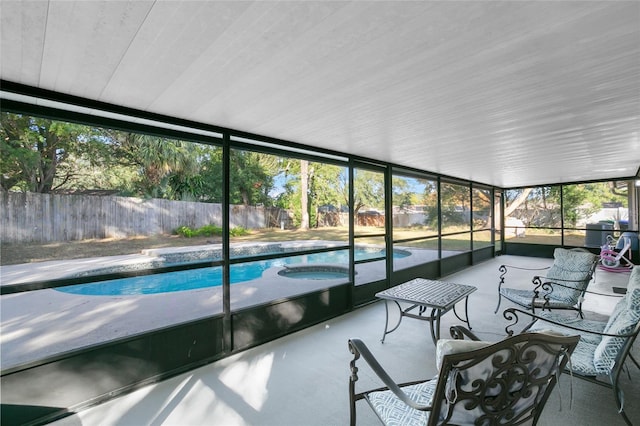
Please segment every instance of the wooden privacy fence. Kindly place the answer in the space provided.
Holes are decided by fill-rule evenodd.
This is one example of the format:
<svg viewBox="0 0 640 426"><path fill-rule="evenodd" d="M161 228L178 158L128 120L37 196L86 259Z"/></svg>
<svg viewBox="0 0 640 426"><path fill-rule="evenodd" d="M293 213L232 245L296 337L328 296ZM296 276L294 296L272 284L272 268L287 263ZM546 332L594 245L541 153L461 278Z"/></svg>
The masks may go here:
<svg viewBox="0 0 640 426"><path fill-rule="evenodd" d="M96 238L118 238L164 234L170 234L181 225L196 228L210 224L222 227L222 208L221 204L111 196L79 195L60 195L33 193L17 193L0 191L0 205L2 209L0 221L0 241L5 242L35 242L68 241ZM289 214L282 209L257 206L232 205L230 209L230 226L251 229L279 226L282 220L288 220Z"/></svg>

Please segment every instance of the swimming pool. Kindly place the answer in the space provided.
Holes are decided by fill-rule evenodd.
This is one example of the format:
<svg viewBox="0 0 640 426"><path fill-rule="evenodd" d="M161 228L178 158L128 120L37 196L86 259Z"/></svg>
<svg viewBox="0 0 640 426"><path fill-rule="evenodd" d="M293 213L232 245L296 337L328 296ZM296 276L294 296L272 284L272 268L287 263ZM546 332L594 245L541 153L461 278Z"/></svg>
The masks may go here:
<svg viewBox="0 0 640 426"><path fill-rule="evenodd" d="M222 267L212 267L125 278L56 288L55 290L65 293L87 295L104 296L152 294L190 290L220 286L222 282ZM261 277L264 271L271 268L297 264L348 264L348 249L330 252L320 253L231 265L230 272L230 283L234 284L253 280ZM384 250L364 248L359 248L354 251L355 260L364 260L380 258L384 258ZM409 256L410 252L402 250L395 250L394 259ZM326 275L325 279L336 278Z"/></svg>
<svg viewBox="0 0 640 426"><path fill-rule="evenodd" d="M289 278L311 280L343 279L348 278L349 274L349 269L346 265L344 266L319 264L304 264L300 265L287 265L282 270L278 271L278 275Z"/></svg>

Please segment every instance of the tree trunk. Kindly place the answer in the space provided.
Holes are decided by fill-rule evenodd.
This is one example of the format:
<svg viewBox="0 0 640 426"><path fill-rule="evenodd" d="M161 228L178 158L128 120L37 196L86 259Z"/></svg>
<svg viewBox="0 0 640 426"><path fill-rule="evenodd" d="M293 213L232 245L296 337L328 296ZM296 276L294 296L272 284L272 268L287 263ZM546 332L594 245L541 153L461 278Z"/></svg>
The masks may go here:
<svg viewBox="0 0 640 426"><path fill-rule="evenodd" d="M525 202L528 196L531 192L533 188L525 188L520 196L517 197L510 205L506 206L505 205L505 209L504 216L507 217L517 209L521 204Z"/></svg>
<svg viewBox="0 0 640 426"><path fill-rule="evenodd" d="M301 184L301 220L300 229L309 229L309 223L308 200L308 166L309 164L307 160L301 160L300 164Z"/></svg>

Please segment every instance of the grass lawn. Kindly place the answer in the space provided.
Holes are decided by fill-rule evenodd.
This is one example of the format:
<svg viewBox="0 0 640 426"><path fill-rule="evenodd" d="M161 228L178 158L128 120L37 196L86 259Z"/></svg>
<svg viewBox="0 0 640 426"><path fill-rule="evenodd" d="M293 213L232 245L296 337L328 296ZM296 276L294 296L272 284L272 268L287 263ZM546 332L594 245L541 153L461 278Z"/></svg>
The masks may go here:
<svg viewBox="0 0 640 426"><path fill-rule="evenodd" d="M188 238L177 235L155 235L147 237L135 237L120 239L109 238L105 239L91 239L79 241L34 243L1 243L0 248L0 265L6 265L37 262L51 260L74 259L90 257L123 255L139 253L144 249L202 245L222 243L221 237L200 237ZM320 240L343 241L347 244L348 238L348 228L324 228L305 230L284 230L269 228L271 229L253 230L247 235L232 238L232 242L265 241ZM359 235L366 235L382 233L380 228L370 227L357 230ZM369 239L358 239L361 243L374 242L379 242L379 238L373 237Z"/></svg>
<svg viewBox="0 0 640 426"><path fill-rule="evenodd" d="M139 253L142 249L190 246L221 243L221 237L200 237L188 238L176 235L157 235L146 237L135 237L120 239L108 238L66 242L30 243L3 243L0 247L0 265L5 265L55 260L132 254ZM261 241L268 242L277 242L301 240L323 240L348 242L348 227L326 227L306 230L296 229L292 230L273 228L250 231L248 235L232 238L231 242ZM379 227L359 227L355 229L358 244L384 244L384 237L374 236L384 233L384 229ZM549 244L559 244L560 240L559 234L539 234L527 232L525 237L514 238L510 242ZM408 238L433 235L433 231L417 228L394 228L394 238L400 240ZM469 245L468 234L446 237L446 249L467 250ZM425 248L437 248L437 238L403 245ZM565 238L566 245L580 246L584 244L584 235L577 235L571 239ZM483 238L490 238L490 232L475 234Z"/></svg>

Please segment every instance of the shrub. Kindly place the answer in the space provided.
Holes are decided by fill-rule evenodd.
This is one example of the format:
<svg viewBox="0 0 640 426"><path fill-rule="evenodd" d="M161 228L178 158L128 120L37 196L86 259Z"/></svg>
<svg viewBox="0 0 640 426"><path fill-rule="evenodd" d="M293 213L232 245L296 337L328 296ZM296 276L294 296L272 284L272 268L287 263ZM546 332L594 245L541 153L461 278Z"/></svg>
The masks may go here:
<svg viewBox="0 0 640 426"><path fill-rule="evenodd" d="M230 229L230 236L235 236L233 237L248 235L249 233L249 231L243 227L242 226L238 226L240 227L237 227Z"/></svg>
<svg viewBox="0 0 640 426"><path fill-rule="evenodd" d="M199 237L222 236L222 228L214 225L209 224L196 229L195 230L187 226L181 226L176 229L175 232L177 234L187 238ZM236 227L230 229L230 236L240 236L247 235L250 233L243 227Z"/></svg>
<svg viewBox="0 0 640 426"><path fill-rule="evenodd" d="M206 225L202 227L201 227L196 230L196 235L199 236L207 236L205 237L214 236L221 236L222 234L222 228L218 227L214 225Z"/></svg>
<svg viewBox="0 0 640 426"><path fill-rule="evenodd" d="M190 227L186 226L181 226L175 230L175 233L184 237L189 238L196 236L194 232Z"/></svg>

